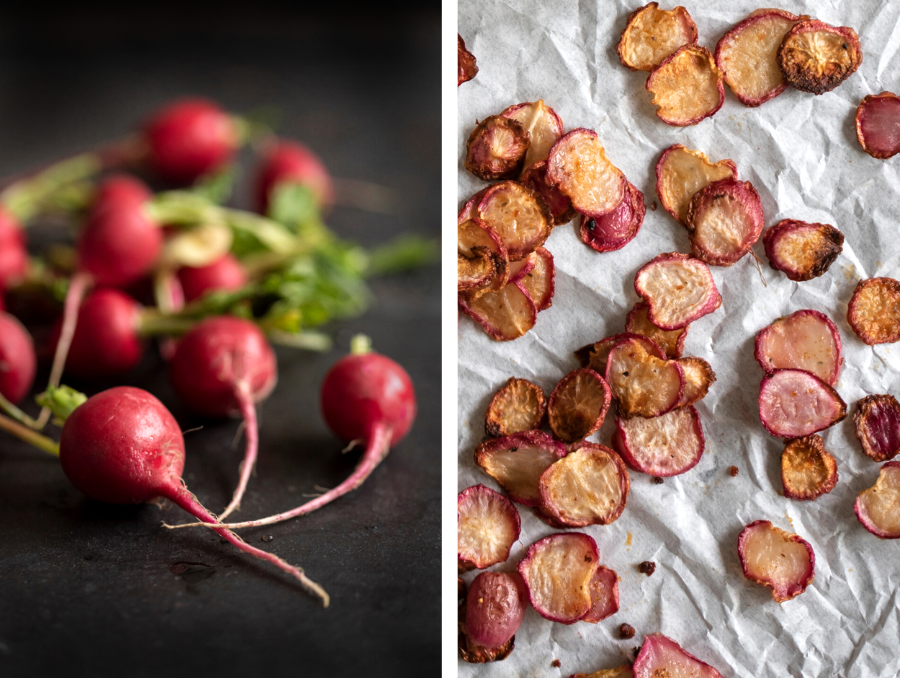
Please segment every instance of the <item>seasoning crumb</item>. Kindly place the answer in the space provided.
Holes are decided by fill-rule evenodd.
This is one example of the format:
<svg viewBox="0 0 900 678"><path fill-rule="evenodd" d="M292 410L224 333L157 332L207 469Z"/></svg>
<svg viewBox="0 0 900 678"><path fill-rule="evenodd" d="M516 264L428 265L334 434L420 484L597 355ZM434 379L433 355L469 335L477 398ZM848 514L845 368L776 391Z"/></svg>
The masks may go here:
<svg viewBox="0 0 900 678"><path fill-rule="evenodd" d="M659 485L664 483L664 479L660 477L653 477L652 483Z"/></svg>
<svg viewBox="0 0 900 678"><path fill-rule="evenodd" d="M729 469L729 472L732 477L735 477L739 475L739 471L738 467L732 465Z"/></svg>
<svg viewBox="0 0 900 678"><path fill-rule="evenodd" d="M636 631L631 625L627 624L622 624L619 631L620 637L622 639L630 639L634 637Z"/></svg>
<svg viewBox="0 0 900 678"><path fill-rule="evenodd" d="M561 665L561 663L559 659L555 659L551 664L552 667L555 668L559 668Z"/></svg>
<svg viewBox="0 0 900 678"><path fill-rule="evenodd" d="M633 652L636 658L639 654L641 649L640 647L634 647L633 650Z"/></svg>
<svg viewBox="0 0 900 678"><path fill-rule="evenodd" d="M639 564L638 569L641 573L649 577L655 572L656 566L655 562L649 561L645 561Z"/></svg>
<svg viewBox="0 0 900 678"><path fill-rule="evenodd" d="M267 543L273 541L274 537L271 535L266 535L261 538L261 541Z"/></svg>
<svg viewBox="0 0 900 678"><path fill-rule="evenodd" d="M651 211L656 211L657 209L657 203L655 200L651 202L650 207Z"/></svg>

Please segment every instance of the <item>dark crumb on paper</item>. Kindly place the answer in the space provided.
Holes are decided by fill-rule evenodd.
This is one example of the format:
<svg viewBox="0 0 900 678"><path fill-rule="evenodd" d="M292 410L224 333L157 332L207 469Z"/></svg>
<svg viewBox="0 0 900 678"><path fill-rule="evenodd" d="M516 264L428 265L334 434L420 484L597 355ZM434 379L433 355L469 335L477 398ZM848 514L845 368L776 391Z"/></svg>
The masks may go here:
<svg viewBox="0 0 900 678"><path fill-rule="evenodd" d="M650 207L651 211L656 211L658 206L657 207L657 203L655 200L651 202Z"/></svg>
<svg viewBox="0 0 900 678"><path fill-rule="evenodd" d="M649 561L644 561L638 566L638 570L643 574L649 577L655 572L656 566L655 562Z"/></svg>
<svg viewBox="0 0 900 678"><path fill-rule="evenodd" d="M634 628L628 624L622 624L620 628L619 633L621 639L629 639L633 638L636 632Z"/></svg>
<svg viewBox="0 0 900 678"><path fill-rule="evenodd" d="M559 659L555 659L551 664L552 667L555 668L559 668L561 665L561 663Z"/></svg>
<svg viewBox="0 0 900 678"><path fill-rule="evenodd" d="M660 477L653 477L652 482L655 484L660 485L664 483L664 479Z"/></svg>
<svg viewBox="0 0 900 678"><path fill-rule="evenodd" d="M738 467L732 465L729 469L729 472L732 477L735 477L739 475L739 471Z"/></svg>
<svg viewBox="0 0 900 678"><path fill-rule="evenodd" d="M639 654L641 649L640 647L634 647L633 650L633 652L636 658Z"/></svg>

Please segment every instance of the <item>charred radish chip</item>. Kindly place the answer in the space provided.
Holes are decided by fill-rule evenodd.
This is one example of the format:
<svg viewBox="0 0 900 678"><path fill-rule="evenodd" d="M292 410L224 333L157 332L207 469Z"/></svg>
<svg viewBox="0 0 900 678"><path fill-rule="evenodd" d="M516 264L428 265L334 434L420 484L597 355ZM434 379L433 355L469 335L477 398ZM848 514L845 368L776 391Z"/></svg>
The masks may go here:
<svg viewBox="0 0 900 678"><path fill-rule="evenodd" d="M628 466L637 471L657 477L668 477L682 474L695 466L701 458L705 449L705 440L699 416L694 407L683 407L661 416L649 419L636 417L630 419L616 418L615 446Z"/></svg>
<svg viewBox="0 0 900 678"><path fill-rule="evenodd" d="M843 234L833 226L827 224L811 223L794 220L783 220L766 231L763 240L767 257L772 268L783 271L789 279L796 281L806 281L820 276L825 273L841 252L844 239Z"/></svg>
<svg viewBox="0 0 900 678"><path fill-rule="evenodd" d="M691 234L692 252L694 256L711 265L729 266L741 259L759 238L764 227L764 216L761 202L757 193L751 183L728 178L711 183L694 194L689 204L687 226Z"/></svg>
<svg viewBox="0 0 900 678"><path fill-rule="evenodd" d="M579 128L568 133L553 146L548 159L547 179L550 183L556 185L563 194L569 197L574 208L582 214L598 217L614 210L624 199L627 181L624 176L607 158L596 132L583 128Z"/></svg>
<svg viewBox="0 0 900 678"><path fill-rule="evenodd" d="M859 105L856 114L856 127L858 140L864 151L875 158L886 159L900 152L900 98L888 91L880 94L866 96Z"/></svg>
<svg viewBox="0 0 900 678"><path fill-rule="evenodd" d="M500 289L505 284L508 276L508 256L505 248L496 233L483 222L477 219L469 219L458 223L458 291L471 290L486 290L491 288Z"/></svg>
<svg viewBox="0 0 900 678"><path fill-rule="evenodd" d="M714 668L685 651L672 639L660 633L644 636L644 642L633 666L634 678L722 678L721 674Z"/></svg>
<svg viewBox="0 0 900 678"><path fill-rule="evenodd" d="M656 165L657 193L664 209L683 225L687 225L687 215L691 199L696 192L713 182L728 178L737 179L737 170L733 161L726 159L712 164L706 155L699 151L688 149L680 144L675 144L664 151Z"/></svg>
<svg viewBox="0 0 900 678"><path fill-rule="evenodd" d="M532 544L527 555L518 565L518 570L525 582L531 604L538 613L549 620L565 624L572 624L588 614L592 606L590 582L598 566L599 557L595 541L589 536L581 533L567 534L557 534L551 535Z"/></svg>
<svg viewBox="0 0 900 678"><path fill-rule="evenodd" d="M854 508L857 518L868 531L882 539L895 539L900 538L900 462L892 461L883 465L880 470L878 479L875 485L862 492L856 499Z"/></svg>
<svg viewBox="0 0 900 678"><path fill-rule="evenodd" d="M581 620L590 623L597 623L609 617L617 612L619 608L618 576L615 571L603 566L599 566L590 583L592 606L590 612Z"/></svg>
<svg viewBox="0 0 900 678"><path fill-rule="evenodd" d="M619 205L610 212L598 217L593 217L582 215L580 230L581 241L598 252L607 252L620 249L636 237L643 222L646 210L643 193L632 184L627 181L625 197Z"/></svg>
<svg viewBox="0 0 900 678"><path fill-rule="evenodd" d="M606 375L606 364L609 353L615 345L626 339L633 339L639 342L649 354L661 359L666 357L664 351L651 338L635 333L627 332L609 336L592 344L587 345L575 351L575 355L582 367L589 367L601 375Z"/></svg>
<svg viewBox="0 0 900 678"><path fill-rule="evenodd" d="M611 669L603 669L589 674L581 673L571 675L569 678L634 678L634 674L631 665L624 665Z"/></svg>
<svg viewBox="0 0 900 678"><path fill-rule="evenodd" d="M538 162L546 161L550 150L559 138L563 136L563 123L555 111L539 99L537 102L522 103L509 107L500 114L521 124L530 136L530 143L524 159L524 167L527 168Z"/></svg>
<svg viewBox="0 0 900 678"><path fill-rule="evenodd" d="M869 345L895 342L900 340L900 282L891 278L883 277L863 280L859 282L849 303L847 316L850 326L863 342Z"/></svg>
<svg viewBox="0 0 900 678"><path fill-rule="evenodd" d="M835 458L825 450L824 443L819 435L812 435L791 440L785 447L781 459L782 479L785 497L797 500L812 500L832 490L838 481L837 464Z"/></svg>
<svg viewBox="0 0 900 678"><path fill-rule="evenodd" d="M641 268L635 276L635 289L638 295L648 303L648 320L663 330L674 330L683 328L698 319L716 310L721 304L721 299L710 270L704 262L681 253L660 254Z"/></svg>
<svg viewBox="0 0 900 678"><path fill-rule="evenodd" d="M738 539L738 552L744 575L747 579L770 588L775 601L781 603L794 598L804 592L808 585L813 581L815 557L812 547L808 542L797 535L789 533L772 525L770 521L760 520L749 524L741 532Z"/></svg>
<svg viewBox="0 0 900 678"><path fill-rule="evenodd" d="M478 71L475 56L467 50L463 39L458 34L458 86L474 78Z"/></svg>
<svg viewBox="0 0 900 678"><path fill-rule="evenodd" d="M687 126L696 124L717 112L724 102L723 74L716 65L711 53L706 48L693 44L689 44L682 47L665 59L648 77L645 87L653 96L652 103L658 107L657 116L665 123L675 126Z"/></svg>
<svg viewBox="0 0 900 678"><path fill-rule="evenodd" d="M818 95L831 91L856 71L862 61L862 51L856 32L850 27L834 27L817 20L806 20L798 23L786 34L780 46L777 56L778 65L787 82L796 89Z"/></svg>
<svg viewBox="0 0 900 678"><path fill-rule="evenodd" d="M498 437L538 429L544 417L546 406L543 390L531 381L519 378L510 378L503 387L496 392L485 415L485 430L488 435Z"/></svg>
<svg viewBox="0 0 900 678"><path fill-rule="evenodd" d="M510 261L516 261L525 257L544 242L550 233L551 229L549 213L542 199L529 187L513 181L504 181L490 187L484 194L476 209L478 217L495 231L507 249Z"/></svg>
<svg viewBox="0 0 900 678"><path fill-rule="evenodd" d="M541 497L539 487L540 477L549 466L566 455L565 447L549 435L539 431L529 431L484 442L475 450L475 462L505 490L512 501L528 506L539 506Z"/></svg>
<svg viewBox="0 0 900 678"><path fill-rule="evenodd" d="M483 648L494 649L503 647L513 638L521 623L528 605L527 592L521 577L517 573L483 572L476 576L472 583L467 596L465 622L466 632L469 642Z"/></svg>
<svg viewBox="0 0 900 678"><path fill-rule="evenodd" d="M900 404L892 395L870 395L858 401L857 410L853 418L856 435L859 440L866 455L878 463L894 458L900 451Z"/></svg>
<svg viewBox="0 0 900 678"><path fill-rule="evenodd" d="M509 341L521 337L531 329L536 323L537 310L529 294L514 284L508 284L497 292L487 292L476 298L467 297L464 292L458 297L461 310L480 324L491 338L497 341Z"/></svg>
<svg viewBox="0 0 900 678"><path fill-rule="evenodd" d="M554 290L555 267L552 254L545 247L539 247L529 256L534 256L535 266L518 280L516 281L516 285L524 289L534 302L538 312L551 307Z"/></svg>
<svg viewBox="0 0 900 678"><path fill-rule="evenodd" d="M547 178L547 161L540 161L526 168L521 177L521 181L537 192L544 201L549 211L552 226L557 226L569 222L577 215L569 198L565 195L554 185L550 184Z"/></svg>
<svg viewBox="0 0 900 678"><path fill-rule="evenodd" d="M692 405L704 398L712 385L716 380L716 376L710 364L704 359L697 357L689 357L676 360L683 370L685 383L682 395L677 405L680 408Z"/></svg>
<svg viewBox="0 0 900 678"><path fill-rule="evenodd" d="M591 443L581 443L578 448L546 469L540 479L541 509L558 523L567 527L582 527L595 524L609 525L620 516L626 505L630 484L626 467L618 455L611 448Z"/></svg>
<svg viewBox="0 0 900 678"><path fill-rule="evenodd" d="M687 326L681 329L670 331L663 330L650 323L648 316L649 306L644 302L638 302L627 315L625 327L626 332L642 335L655 341L664 351L667 358L679 358L682 354L688 330Z"/></svg>
<svg viewBox="0 0 900 678"><path fill-rule="evenodd" d="M812 310L801 310L779 319L759 332L755 341L755 357L761 367L767 374L781 368L806 370L832 386L837 383L842 362L842 346L839 332L834 323L822 313Z"/></svg>
<svg viewBox="0 0 900 678"><path fill-rule="evenodd" d="M659 10L657 2L652 2L632 12L627 19L626 26L621 35L617 50L621 63L632 70L652 71L668 56L683 46L697 41L697 27L685 8L680 5L672 10Z"/></svg>
<svg viewBox="0 0 900 678"><path fill-rule="evenodd" d="M487 181L514 177L518 175L523 166L526 153L531 141L530 133L521 123L513 119L501 116L489 116L475 127L467 142L467 153L464 167L475 176Z"/></svg>
<svg viewBox="0 0 900 678"><path fill-rule="evenodd" d="M484 485L475 485L458 494L458 569L463 572L473 569L483 569L507 560L511 546L519 538L520 528L520 518L517 510L507 498Z"/></svg>
<svg viewBox="0 0 900 678"><path fill-rule="evenodd" d="M598 373L589 368L582 368L569 373L555 387L550 397L547 409L549 425L555 436L563 442L574 442L582 440L599 429L607 413L611 399L610 387Z"/></svg>
<svg viewBox="0 0 900 678"><path fill-rule="evenodd" d="M762 425L773 435L784 438L793 438L810 435L825 429L844 419L847 411L846 405L835 390L828 384L809 372L795 369L779 369L766 376L761 383L759 394L759 412Z"/></svg>
<svg viewBox="0 0 900 678"><path fill-rule="evenodd" d="M684 390L684 371L676 361L661 359L649 353L641 342L633 339L629 339L616 344L608 354L606 369L606 378L613 395L617 400L620 414L626 418L637 415L643 417L657 417L670 411L676 407Z"/></svg>

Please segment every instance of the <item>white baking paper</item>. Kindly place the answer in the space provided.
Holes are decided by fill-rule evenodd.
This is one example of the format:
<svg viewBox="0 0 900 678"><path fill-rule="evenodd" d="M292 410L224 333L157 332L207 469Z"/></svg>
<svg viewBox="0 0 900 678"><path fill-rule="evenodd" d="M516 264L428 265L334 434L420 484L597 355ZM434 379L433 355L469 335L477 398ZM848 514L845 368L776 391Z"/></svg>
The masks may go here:
<svg viewBox="0 0 900 678"><path fill-rule="evenodd" d="M791 501L781 496L780 459L783 444L765 432L758 418L757 395L762 373L753 357L754 334L777 318L805 307L822 311L838 324L844 346L844 365L837 388L853 413L857 399L872 393L900 394L900 344L868 347L855 336L846 321L847 304L859 278L900 275L900 157L879 161L863 153L856 139L854 115L862 96L900 88L900 1L790 2L783 9L857 29L865 57L859 70L833 92L818 97L791 89L758 108L746 108L727 90L725 104L715 116L687 129L661 123L644 85L647 74L622 67L614 51L627 16L639 3L559 0L459 0L459 30L481 69L474 80L459 87L459 204L485 184L464 171L465 142L476 121L516 103L542 98L560 114L566 129L595 128L610 158L644 194L649 210L637 239L616 253L597 254L579 242L573 224L557 227L546 244L556 261L556 294L527 336L508 343L495 343L469 317L459 317L459 489L478 483L499 489L473 462L473 451L484 435L482 416L492 394L510 375L533 379L549 393L562 376L577 366L571 351L624 328L625 315L637 300L632 283L637 268L661 252L690 251L686 232L657 203L654 167L661 151L675 142L737 163L739 178L752 182L762 198L767 227L784 218L834 224L846 237L843 253L823 277L796 284L768 266L761 240L753 250L762 262L762 278L749 255L730 268L712 268L723 302L721 309L691 325L684 352L710 361L719 378L699 409L707 439L707 452L694 470L656 486L647 475L632 473L628 507L614 524L583 529L597 541L602 562L620 575L620 612L598 624L553 624L529 609L508 660L486 665L459 664L459 676L562 676L616 666L631 660L643 634L662 632L727 676L750 678L797 676L900 676L900 541L879 540L861 527L853 513L854 498L877 480L878 466L862 453L850 418L823 433L827 449L838 459L840 479L834 491L812 502ZM744 524L763 518L810 541L816 553L815 581L800 597L779 606L767 589L743 578L735 543ZM721 35L759 5L745 1L694 0L687 6L699 29L699 43L712 50ZM522 534L507 563L493 569L512 570L530 543L554 531L521 506ZM639 634L630 642L617 639L621 623L633 625ZM656 561L656 573L647 578L635 568L643 560ZM595 440L608 444L612 428L610 415ZM738 478L728 475L731 464L740 468Z"/></svg>

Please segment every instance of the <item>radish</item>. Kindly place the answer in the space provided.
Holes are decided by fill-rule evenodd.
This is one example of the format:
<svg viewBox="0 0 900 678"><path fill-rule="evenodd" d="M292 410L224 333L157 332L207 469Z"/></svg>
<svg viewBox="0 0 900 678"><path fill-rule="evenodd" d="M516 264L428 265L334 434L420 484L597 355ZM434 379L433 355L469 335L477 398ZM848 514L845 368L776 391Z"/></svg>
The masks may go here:
<svg viewBox="0 0 900 678"><path fill-rule="evenodd" d="M0 206L0 293L24 277L27 269L28 257L26 248L25 234L19 222L13 214Z"/></svg>
<svg viewBox="0 0 900 678"><path fill-rule="evenodd" d="M279 139L264 149L261 165L258 170L256 199L258 211L262 214L267 214L271 198L280 183L294 183L308 187L319 206L334 204L334 189L332 180L326 168L319 158L306 147L298 143Z"/></svg>
<svg viewBox="0 0 900 678"><path fill-rule="evenodd" d="M13 316L0 311L0 395L10 403L15 404L21 402L31 389L36 371L36 357L34 345L30 335L21 323Z"/></svg>
<svg viewBox="0 0 900 678"><path fill-rule="evenodd" d="M227 254L216 261L206 266L198 267L183 266L179 269L177 275L183 291L184 301L188 303L200 298L209 292L218 291L232 291L237 290L245 286L248 280L247 271L238 259L231 254Z"/></svg>

